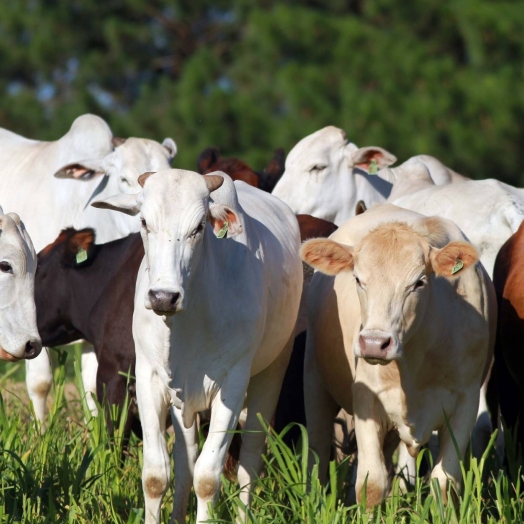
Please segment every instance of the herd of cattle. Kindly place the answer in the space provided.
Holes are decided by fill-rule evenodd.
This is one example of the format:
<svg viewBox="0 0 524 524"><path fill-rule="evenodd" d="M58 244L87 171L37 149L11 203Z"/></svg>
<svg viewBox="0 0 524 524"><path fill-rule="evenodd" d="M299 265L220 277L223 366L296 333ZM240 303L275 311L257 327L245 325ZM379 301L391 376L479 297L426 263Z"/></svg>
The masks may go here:
<svg viewBox="0 0 524 524"><path fill-rule="evenodd" d="M52 376L47 347L85 340L81 371L92 411L97 409L91 395L122 408L127 393L131 395L125 435L133 431L143 438L144 460L142 476L147 523L159 522L161 502L171 478L165 432L169 410L175 432L175 486L173 522L184 522L192 485L197 497L197 522L208 520L208 503L215 501L236 425L243 427L237 474L243 502L249 506L253 479L261 471L264 440L256 414L272 421L277 431L293 421L306 423L312 449L319 455L321 478L326 479L335 419L340 410L352 416L358 449L356 496L360 500L365 485L367 506L379 504L389 492L392 454L400 444L399 465L408 481L414 476L414 457L436 430L440 449L431 476L438 480L445 499L450 482L459 488L461 476L459 460L472 440L474 454L482 453L500 413L508 430L524 445L524 425L518 424L524 400L524 354L518 346L524 339L524 245L524 191L494 180L475 181L456 173L431 156L419 155L394 168L395 156L379 147L357 148L339 128L327 127L301 140L286 157L281 149L259 174L237 159L221 159L217 149L207 149L198 157L198 173L169 167L178 150L174 141L114 137L108 125L98 116L84 115L76 119L68 133L55 142L34 141L0 128L0 165L1 203L9 213L0 215L0 358L11 361L26 358L28 391L38 420L44 421ZM211 418L204 447L198 455L197 423L204 413ZM489 372L493 400L485 400Z"/></svg>

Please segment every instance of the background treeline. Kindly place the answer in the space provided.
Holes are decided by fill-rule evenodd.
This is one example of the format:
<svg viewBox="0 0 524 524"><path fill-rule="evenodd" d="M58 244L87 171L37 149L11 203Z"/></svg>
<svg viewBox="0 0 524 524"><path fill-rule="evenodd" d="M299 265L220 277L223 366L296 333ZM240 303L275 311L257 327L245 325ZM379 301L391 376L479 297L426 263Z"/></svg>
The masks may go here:
<svg viewBox="0 0 524 524"><path fill-rule="evenodd" d="M103 0L2 0L0 10L0 125L32 138L55 139L67 130L74 117L87 111L106 117L117 136L174 137L180 148L174 166L194 169L198 152L208 145L219 145L224 153L242 156L255 168L263 168L277 146L288 151L300 138L330 123L343 128L357 145L382 145L403 160L416 153L432 153L457 170L475 178L496 177L524 187L524 2L520 0L287 0Z"/></svg>

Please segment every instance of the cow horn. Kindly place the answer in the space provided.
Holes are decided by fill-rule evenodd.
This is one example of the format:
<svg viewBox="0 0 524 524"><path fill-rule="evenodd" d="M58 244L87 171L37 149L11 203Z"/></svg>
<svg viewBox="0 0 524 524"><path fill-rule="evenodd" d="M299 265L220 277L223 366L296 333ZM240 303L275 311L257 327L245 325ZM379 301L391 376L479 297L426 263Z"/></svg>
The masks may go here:
<svg viewBox="0 0 524 524"><path fill-rule="evenodd" d="M146 172L139 176L138 181L139 185L142 187L144 187L144 185L148 178L156 172Z"/></svg>
<svg viewBox="0 0 524 524"><path fill-rule="evenodd" d="M216 190L221 187L224 181L223 177L219 175L205 175L204 178L208 189L210 193Z"/></svg>
<svg viewBox="0 0 524 524"><path fill-rule="evenodd" d="M117 147L123 144L127 139L125 138L117 137L113 137L111 140L112 145L116 148Z"/></svg>

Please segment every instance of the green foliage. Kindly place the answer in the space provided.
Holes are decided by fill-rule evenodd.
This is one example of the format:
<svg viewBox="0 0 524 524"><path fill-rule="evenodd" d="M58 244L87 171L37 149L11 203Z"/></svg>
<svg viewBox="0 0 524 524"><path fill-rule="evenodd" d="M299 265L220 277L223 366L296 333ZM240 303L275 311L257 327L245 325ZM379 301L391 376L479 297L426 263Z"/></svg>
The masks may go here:
<svg viewBox="0 0 524 524"><path fill-rule="evenodd" d="M522 176L524 129L524 67L524 3L518 1L468 0L416 0L408 3L391 0L289 0L227 1L179 0L55 0L9 0L0 4L0 125L33 138L55 139L67 130L74 117L88 111L103 115L119 136L175 137L180 149L174 165L194 170L198 153L209 145L219 145L224 153L239 155L259 170L266 165L275 147L291 148L302 137L328 124L341 126L358 145L382 145L403 160L417 153L433 154L458 171L476 178L495 177L524 186Z"/></svg>
<svg viewBox="0 0 524 524"><path fill-rule="evenodd" d="M31 420L32 413L23 400L10 398L7 403L0 394L0 522L19 522L25 524L45 524L59 522L94 524L109 522L120 524L138 524L143 521L143 502L140 466L142 459L142 444L132 437L123 462L122 431L126 420L113 410L112 416L116 430L114 437L109 436L102 407L98 416L92 417L85 401L65 401L67 351L59 351L53 391L53 402L44 433ZM434 491L426 480L417 475L414 492L403 493L398 478L394 480L390 495L382 505L366 512L363 504L348 505L343 503L347 499L352 465L347 459L338 465L330 463L328 486L320 486L316 457L308 451L307 431L302 427L302 442L295 453L284 444L283 437L289 426L278 436L261 420L261 430L267 434L268 448L264 457L265 473L255 481L252 507L248 513L248 523L385 524L410 523L416 524L454 522L461 523L507 523L522 522L524 518L524 500L515 494L521 492L520 479L514 487L502 470L496 473L491 464L495 434L482 460L471 458L463 467L463 488L456 505L444 503L438 487ZM223 478L223 489L210 522L227 523L235 521L242 509L237 485ZM172 488L168 488L162 508L162 522L169 521L173 500ZM79 365L74 363L74 377L82 399L84 395ZM187 523L194 523L196 509L195 498L192 493ZM172 448L174 439L170 435L167 447ZM308 474L310 460L314 461L311 475ZM421 453L416 463L419 470L422 459Z"/></svg>

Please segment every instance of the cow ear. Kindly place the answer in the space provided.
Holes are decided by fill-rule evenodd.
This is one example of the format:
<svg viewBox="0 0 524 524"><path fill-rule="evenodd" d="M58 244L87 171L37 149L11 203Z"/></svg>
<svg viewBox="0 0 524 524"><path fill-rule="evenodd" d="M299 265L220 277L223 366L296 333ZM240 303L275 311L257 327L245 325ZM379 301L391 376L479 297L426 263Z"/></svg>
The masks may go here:
<svg viewBox="0 0 524 524"><path fill-rule="evenodd" d="M88 181L93 179L106 173L100 166L92 166L90 167L80 163L73 163L65 166L57 171L54 175L55 178L66 179L71 179L83 181Z"/></svg>
<svg viewBox="0 0 524 524"><path fill-rule="evenodd" d="M430 259L433 270L437 276L443 276L448 278L461 276L462 272L475 264L479 261L479 257L477 251L472 244L465 242L452 242L443 248L439 249L432 248L430 255Z"/></svg>
<svg viewBox="0 0 524 524"><path fill-rule="evenodd" d="M168 159L170 163L176 155L177 153L177 146L174 140L173 139L168 137L163 140L162 145L167 151L169 156Z"/></svg>
<svg viewBox="0 0 524 524"><path fill-rule="evenodd" d="M349 161L350 167L362 168L365 172L370 170L370 166L374 163L376 167L381 168L389 166L397 161L396 157L384 149L376 146L369 147L360 148L350 154Z"/></svg>
<svg viewBox="0 0 524 524"><path fill-rule="evenodd" d="M321 239L314 239L308 241L303 244L300 250L300 255L303 261L319 271L325 274L333 276L343 271L352 271L354 266L353 248L343 245L331 240Z"/></svg>
<svg viewBox="0 0 524 524"><path fill-rule="evenodd" d="M64 247L63 260L64 265L71 267L82 267L93 261L95 252L95 233L93 229L89 228L85 228L74 232L71 236L69 236Z"/></svg>
<svg viewBox="0 0 524 524"><path fill-rule="evenodd" d="M219 155L219 149L216 147L208 147L202 151L199 155L197 162L197 169L200 174L204 174L208 173L213 165L218 161Z"/></svg>
<svg viewBox="0 0 524 524"><path fill-rule="evenodd" d="M243 233L243 227L239 217L233 209L223 204L211 204L208 213L208 220L212 228L215 235L220 238L228 237L229 238L237 235Z"/></svg>
<svg viewBox="0 0 524 524"><path fill-rule="evenodd" d="M91 202L91 206L102 209L107 209L121 212L128 215L134 216L139 213L140 207L138 203L137 194L120 194L103 200Z"/></svg>

